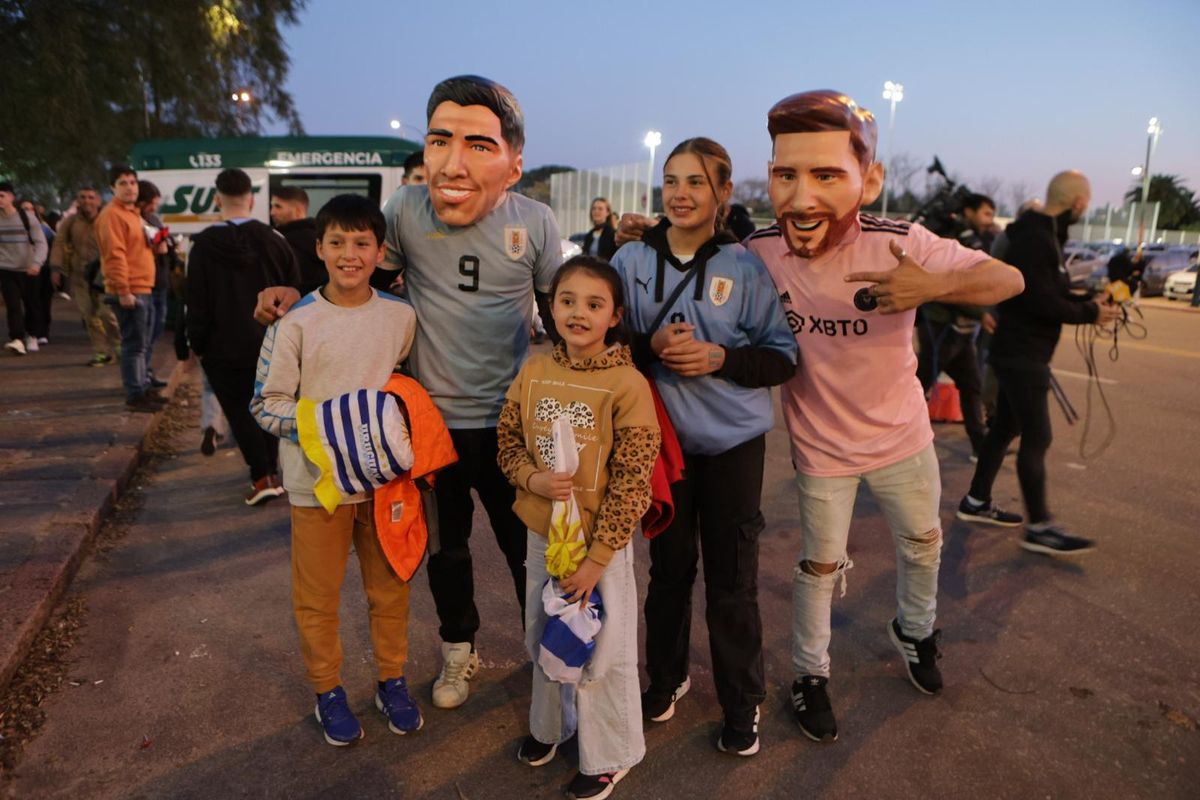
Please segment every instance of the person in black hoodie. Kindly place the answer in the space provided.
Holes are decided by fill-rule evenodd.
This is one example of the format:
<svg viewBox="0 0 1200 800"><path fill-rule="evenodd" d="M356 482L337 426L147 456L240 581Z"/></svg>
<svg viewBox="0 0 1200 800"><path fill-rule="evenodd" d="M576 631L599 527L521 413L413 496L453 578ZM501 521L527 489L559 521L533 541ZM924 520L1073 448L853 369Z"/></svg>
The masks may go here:
<svg viewBox="0 0 1200 800"><path fill-rule="evenodd" d="M253 319L258 293L268 286L286 285L296 287L301 284L300 271L291 247L281 234L250 216L253 204L251 179L240 169L226 169L216 179L217 199L222 220L194 236L189 258L186 288L186 330L191 349L197 354L250 471L252 486L245 501L249 506L284 493L278 472L278 440L259 427L249 412L258 357L266 328Z"/></svg>
<svg viewBox="0 0 1200 800"><path fill-rule="evenodd" d="M997 508L991 501L992 487L1008 446L1018 434L1021 438L1017 459L1017 474L1028 517L1020 545L1028 550L1049 555L1069 555L1093 549L1092 540L1070 534L1052 521L1046 502L1045 456L1052 439L1049 413L1050 363L1064 324L1109 324L1119 315L1119 307L1072 294L1061 256L1069 225L1081 218L1090 200L1090 186L1086 176L1076 171L1065 171L1051 179L1044 209L1026 211L1006 228L1006 261L1021 270L1025 283L1024 292L999 304L999 324L991 347L989 359L999 383L999 394L994 421L983 443L969 493L961 502L957 514L960 519L1011 527L1022 525L1022 516Z"/></svg>
<svg viewBox="0 0 1200 800"><path fill-rule="evenodd" d="M304 189L294 186L284 186L276 189L271 198L269 214L273 226L287 241L296 256L300 273L300 284L298 288L303 296L323 286L327 281L328 277L325 265L316 254L316 221L308 215L309 197Z"/></svg>
<svg viewBox="0 0 1200 800"><path fill-rule="evenodd" d="M617 248L615 241L616 228L613 222L613 215L609 201L603 197L597 197L592 202L590 209L590 216L593 226L586 234L581 246L584 255L590 255L607 261L611 259Z"/></svg>

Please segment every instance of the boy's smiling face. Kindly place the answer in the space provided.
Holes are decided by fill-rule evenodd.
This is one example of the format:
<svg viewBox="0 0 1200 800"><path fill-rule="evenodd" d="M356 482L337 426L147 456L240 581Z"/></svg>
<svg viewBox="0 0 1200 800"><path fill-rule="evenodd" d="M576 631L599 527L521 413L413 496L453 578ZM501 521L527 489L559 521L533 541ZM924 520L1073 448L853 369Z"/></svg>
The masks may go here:
<svg viewBox="0 0 1200 800"><path fill-rule="evenodd" d="M328 299L365 300L370 294L369 278L385 255L384 247L371 230L344 230L334 223L326 228L322 237L317 242L317 255L324 261L329 277L329 287L336 296Z"/></svg>

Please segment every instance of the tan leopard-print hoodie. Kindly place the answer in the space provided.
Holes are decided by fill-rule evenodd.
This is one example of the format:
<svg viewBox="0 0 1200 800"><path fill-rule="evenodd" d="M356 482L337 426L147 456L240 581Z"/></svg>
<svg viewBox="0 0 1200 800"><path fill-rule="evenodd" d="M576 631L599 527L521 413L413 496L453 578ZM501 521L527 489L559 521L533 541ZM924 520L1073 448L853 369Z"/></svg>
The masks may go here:
<svg viewBox="0 0 1200 800"><path fill-rule="evenodd" d="M650 502L650 476L659 450L660 434L649 386L634 366L629 348L618 344L591 358L573 364L561 343L550 355L534 355L526 361L508 391L497 427L499 467L518 491L513 510L531 530L545 536L550 525L551 501L526 490L531 475L550 468L553 453L551 427L553 420L564 413L570 418L580 455L580 466L574 477L575 495L589 544L588 557L606 566L615 551L625 548Z"/></svg>

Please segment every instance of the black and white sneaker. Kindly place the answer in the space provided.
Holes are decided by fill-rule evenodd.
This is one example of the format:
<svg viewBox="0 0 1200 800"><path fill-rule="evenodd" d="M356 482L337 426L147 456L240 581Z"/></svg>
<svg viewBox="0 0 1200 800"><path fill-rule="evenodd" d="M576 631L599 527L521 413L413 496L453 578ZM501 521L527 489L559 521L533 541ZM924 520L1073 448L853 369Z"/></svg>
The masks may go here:
<svg viewBox="0 0 1200 800"><path fill-rule="evenodd" d="M628 774L629 769L624 769L613 773L606 773L598 775L586 775L582 773L577 773L568 786L565 795L572 800L602 800L610 795L619 781Z"/></svg>
<svg viewBox="0 0 1200 800"><path fill-rule="evenodd" d="M756 754L760 748L758 729L760 718L760 710L756 706L753 720L749 728L731 724L727 718L723 721L721 733L717 741L717 750L735 755L748 757Z"/></svg>
<svg viewBox="0 0 1200 800"><path fill-rule="evenodd" d="M797 722L802 732L813 741L824 742L836 741L838 737L837 726L827 691L828 677L805 674L792 684L792 703Z"/></svg>
<svg viewBox="0 0 1200 800"><path fill-rule="evenodd" d="M675 712L675 704L690 690L690 676L684 679L670 694L663 694L655 691L651 688L642 694L642 708L644 717L653 722L664 722L672 718Z"/></svg>
<svg viewBox="0 0 1200 800"><path fill-rule="evenodd" d="M955 516L962 520L1005 527L1015 527L1022 524L1023 519L1021 515L1003 510L991 502L976 504L965 496L961 501Z"/></svg>
<svg viewBox="0 0 1200 800"><path fill-rule="evenodd" d="M936 662L941 656L937 646L940 639L940 630L935 630L929 637L919 640L904 635L896 618L889 625L888 629L891 640L904 659L907 673L910 681L918 690L927 695L936 695L943 689L943 682L941 674Z"/></svg>
<svg viewBox="0 0 1200 800"><path fill-rule="evenodd" d="M517 754L518 760L532 767L542 766L550 762L555 756L558 744L544 744L530 735L523 741Z"/></svg>
<svg viewBox="0 0 1200 800"><path fill-rule="evenodd" d="M1027 527L1019 545L1028 551L1054 556L1071 556L1090 551L1095 548L1095 544L1092 540L1082 537L1071 535L1058 525L1052 525L1045 528L1036 530Z"/></svg>

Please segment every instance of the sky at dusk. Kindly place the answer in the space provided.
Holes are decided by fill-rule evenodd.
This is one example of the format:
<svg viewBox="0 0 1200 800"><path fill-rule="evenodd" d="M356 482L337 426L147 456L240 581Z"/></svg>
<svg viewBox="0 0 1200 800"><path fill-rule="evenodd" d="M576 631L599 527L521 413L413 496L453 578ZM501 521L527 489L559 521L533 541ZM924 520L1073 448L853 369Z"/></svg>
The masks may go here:
<svg viewBox="0 0 1200 800"><path fill-rule="evenodd" d="M764 116L773 102L795 91L822 88L844 90L880 120L880 155L886 151L888 109L881 95L884 80L903 82L906 94L897 108L894 147L926 163L936 153L951 171L967 180L989 177L1027 185L1039 196L1050 174L1065 168L1082 169L1093 181L1093 206L1118 202L1131 183L1130 168L1145 159L1147 119L1158 116L1164 128L1151 165L1152 172L1178 174L1200 195L1200 0L971 3L927 2L792 2L576 3L522 0L412 4L385 0L311 0L297 27L285 30L292 60L289 85L308 134L389 134L388 120L402 118L404 137L420 138L428 94L438 80L472 72L498 80L515 92L526 114L526 168L553 163L585 168L646 160L642 137L651 128L662 131L664 149L692 135L708 135L726 146L734 161L734 179L765 176L770 151Z"/></svg>

